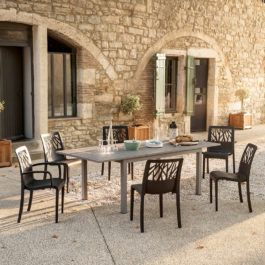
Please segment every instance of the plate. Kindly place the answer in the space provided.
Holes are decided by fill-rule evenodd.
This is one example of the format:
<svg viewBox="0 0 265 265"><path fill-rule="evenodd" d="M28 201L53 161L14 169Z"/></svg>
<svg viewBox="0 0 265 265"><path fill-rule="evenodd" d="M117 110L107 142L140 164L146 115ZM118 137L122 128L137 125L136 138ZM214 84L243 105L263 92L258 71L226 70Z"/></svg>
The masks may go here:
<svg viewBox="0 0 265 265"><path fill-rule="evenodd" d="M162 142L158 140L146 140L146 147L155 148L159 148L163 147L163 142Z"/></svg>

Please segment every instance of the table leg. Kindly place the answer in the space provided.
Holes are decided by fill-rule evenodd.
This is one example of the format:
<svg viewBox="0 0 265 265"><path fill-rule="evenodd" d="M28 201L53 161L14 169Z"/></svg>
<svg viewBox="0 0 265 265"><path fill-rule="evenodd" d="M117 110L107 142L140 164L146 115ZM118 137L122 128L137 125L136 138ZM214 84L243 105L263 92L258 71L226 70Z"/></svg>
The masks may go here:
<svg viewBox="0 0 265 265"><path fill-rule="evenodd" d="M201 195L201 188L202 172L202 151L198 151L200 152L196 152L196 189L195 191L196 195Z"/></svg>
<svg viewBox="0 0 265 265"><path fill-rule="evenodd" d="M121 161L121 213L125 214L126 212L127 214L127 162L125 161Z"/></svg>
<svg viewBox="0 0 265 265"><path fill-rule="evenodd" d="M87 160L82 160L82 198L83 200L87 200L88 199L87 196Z"/></svg>

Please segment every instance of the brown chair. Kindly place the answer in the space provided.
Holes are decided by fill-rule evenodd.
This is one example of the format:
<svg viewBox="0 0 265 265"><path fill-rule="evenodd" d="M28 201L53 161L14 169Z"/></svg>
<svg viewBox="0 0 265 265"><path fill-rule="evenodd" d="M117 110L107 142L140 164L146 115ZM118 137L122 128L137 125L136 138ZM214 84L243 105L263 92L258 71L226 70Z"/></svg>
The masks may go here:
<svg viewBox="0 0 265 265"><path fill-rule="evenodd" d="M215 200L216 204L215 207L217 212L218 210L218 181L221 180L233 181L238 183L239 195L240 202L243 203L242 193L241 188L241 184L242 182L246 182L247 192L247 198L248 202L249 212L252 212L251 200L250 199L249 178L250 174L251 166L255 153L257 149L257 146L249 143L246 147L241 158L240 164L239 166L239 170L236 174L234 173L230 173L219 171L212 171L210 174L210 203L212 203L212 183L214 180L215 184Z"/></svg>
<svg viewBox="0 0 265 265"><path fill-rule="evenodd" d="M129 135L128 126L112 126L113 132L113 139L117 141L117 143L122 143L126 140L129 140ZM131 179L133 180L134 167L134 163L133 162L129 162L131 163L128 163L128 173L131 174ZM108 134L109 130L109 126L104 126L103 129L103 141L105 142L107 139ZM110 180L111 172L111 162L108 162L108 180ZM104 161L102 164L101 175L104 175Z"/></svg>
<svg viewBox="0 0 265 265"><path fill-rule="evenodd" d="M205 178L205 161L207 158L207 173L209 173L209 159L222 159L226 161L226 172L228 172L228 159L232 154L233 160L233 173L235 173L235 164L234 143L235 145L234 136L234 127L230 126L210 126L208 132L208 140L209 142L220 143L220 146L212 147L207 148L207 152L203 152L203 178Z"/></svg>
<svg viewBox="0 0 265 265"><path fill-rule="evenodd" d="M81 160L77 159L67 159L66 156L62 155L56 153L56 151L64 150L64 145L62 139L62 138L59 132L54 132L50 134L43 134L41 135L42 145L43 143L44 156L45 162L54 162L59 163L66 166L67 170L66 172L67 188L67 194L69 191L69 187L70 169L73 167L81 165ZM47 170L47 164L44 169Z"/></svg>
<svg viewBox="0 0 265 265"><path fill-rule="evenodd" d="M140 224L141 232L144 232L144 198L146 194L155 194L159 195L160 213L160 217L163 217L163 194L171 192L176 194L177 217L178 221L178 227L181 228L181 223L180 200L180 179L182 166L183 162L183 158L178 159L154 160L149 160L146 162L144 174L142 184L136 184L131 186L131 195L130 216L130 220L133 221L134 197L134 193L135 189L141 196L140 215Z"/></svg>
<svg viewBox="0 0 265 265"><path fill-rule="evenodd" d="M65 176L66 172L64 167L64 178L61 178L61 165L56 163L42 163L32 164L32 162L28 151L26 147L22 145L22 147L16 149L16 153L18 160L20 168L21 180L21 196L19 213L17 222L20 223L23 211L24 199L24 190L30 190L30 196L27 211L30 211L32 203L33 195L33 191L37 190L46 189L56 189L56 209L55 222L58 223L58 213L59 195L59 191L62 190L62 200L61 211L63 214L64 206L64 192ZM49 165L58 166L59 173L57 178L53 178L51 173L48 171L33 170L33 167L38 166L42 166L42 165L46 166ZM51 178L41 180L34 178L34 174L42 174L47 175Z"/></svg>

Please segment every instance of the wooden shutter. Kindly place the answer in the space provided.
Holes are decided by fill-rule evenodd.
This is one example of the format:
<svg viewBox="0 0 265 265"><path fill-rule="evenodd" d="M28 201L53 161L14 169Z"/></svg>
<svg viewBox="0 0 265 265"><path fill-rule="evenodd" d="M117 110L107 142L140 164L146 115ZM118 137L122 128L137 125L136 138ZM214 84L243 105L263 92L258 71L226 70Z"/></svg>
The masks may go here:
<svg viewBox="0 0 265 265"><path fill-rule="evenodd" d="M186 71L186 114L189 115L193 115L194 113L194 106L195 88L195 58L191 56L187 56Z"/></svg>
<svg viewBox="0 0 265 265"><path fill-rule="evenodd" d="M155 83L155 100L156 114L156 118L159 118L164 116L165 110L165 62L166 58L165 54L156 54L156 64Z"/></svg>

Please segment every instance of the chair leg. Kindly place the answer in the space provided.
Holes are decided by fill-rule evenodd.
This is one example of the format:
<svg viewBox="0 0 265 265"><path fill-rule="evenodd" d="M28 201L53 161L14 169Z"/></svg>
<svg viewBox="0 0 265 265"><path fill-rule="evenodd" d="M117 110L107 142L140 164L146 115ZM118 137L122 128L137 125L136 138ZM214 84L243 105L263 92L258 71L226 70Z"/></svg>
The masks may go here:
<svg viewBox="0 0 265 265"><path fill-rule="evenodd" d="M101 171L101 175L104 175L104 161L102 164Z"/></svg>
<svg viewBox="0 0 265 265"><path fill-rule="evenodd" d="M134 190L131 186L131 195L130 210L130 220L133 221L134 206Z"/></svg>
<svg viewBox="0 0 265 265"><path fill-rule="evenodd" d="M128 163L128 174L132 173L131 172L131 163Z"/></svg>
<svg viewBox="0 0 265 265"><path fill-rule="evenodd" d="M144 195L141 195L141 199L140 212L140 225L141 233L145 232L144 231Z"/></svg>
<svg viewBox="0 0 265 265"><path fill-rule="evenodd" d="M70 169L67 165L67 193L69 193L69 183L70 173Z"/></svg>
<svg viewBox="0 0 265 265"><path fill-rule="evenodd" d="M229 160L228 162L228 156L226 159L226 171L228 174L228 164Z"/></svg>
<svg viewBox="0 0 265 265"><path fill-rule="evenodd" d="M131 180L135 179L134 178L134 166L133 162L129 163L131 164L130 168L131 166Z"/></svg>
<svg viewBox="0 0 265 265"><path fill-rule="evenodd" d="M203 180L205 177L205 157L203 155Z"/></svg>
<svg viewBox="0 0 265 265"><path fill-rule="evenodd" d="M65 189L63 185L62 192L61 205L61 213L64 213L64 191L65 193L64 189Z"/></svg>
<svg viewBox="0 0 265 265"><path fill-rule="evenodd" d="M215 201L216 211L218 211L218 182L219 181L215 180Z"/></svg>
<svg viewBox="0 0 265 265"><path fill-rule="evenodd" d="M247 197L249 210L250 214L252 211L252 207L250 197L250 192L249 181L247 181Z"/></svg>
<svg viewBox="0 0 265 265"><path fill-rule="evenodd" d="M44 171L48 171L47 170L48 167L46 163L44 166ZM47 173L44 173L44 175L43 179L46 180L47 176Z"/></svg>
<svg viewBox="0 0 265 265"><path fill-rule="evenodd" d="M30 196L28 206L27 212L28 211L32 210L31 209L32 202L33 196L33 190L30 190Z"/></svg>
<svg viewBox="0 0 265 265"><path fill-rule="evenodd" d="M235 173L235 155L233 153L232 157L233 155L233 173Z"/></svg>
<svg viewBox="0 0 265 265"><path fill-rule="evenodd" d="M58 211L59 197L59 191L60 190L56 189L56 211L55 218L55 222L58 223Z"/></svg>
<svg viewBox="0 0 265 265"><path fill-rule="evenodd" d="M163 215L163 194L159 194L159 198L160 212L160 216L162 219Z"/></svg>
<svg viewBox="0 0 265 265"><path fill-rule="evenodd" d="M213 183L211 176L210 178L210 203L212 203L212 181Z"/></svg>
<svg viewBox="0 0 265 265"><path fill-rule="evenodd" d="M21 189L21 193L20 208L19 210L18 221L16 222L20 223L22 215L23 210L24 198L24 188Z"/></svg>
<svg viewBox="0 0 265 265"><path fill-rule="evenodd" d="M239 197L241 203L243 203L243 199L242 195L241 184L239 181L238 183Z"/></svg>
<svg viewBox="0 0 265 265"><path fill-rule="evenodd" d="M178 180L177 184L176 193L176 202L177 212L178 228L181 228L182 226L181 221L181 217L180 202L180 184Z"/></svg>
<svg viewBox="0 0 265 265"><path fill-rule="evenodd" d="M207 158L207 172L209 175L209 158Z"/></svg>
<svg viewBox="0 0 265 265"><path fill-rule="evenodd" d="M111 162L108 162L108 179L110 182L111 170Z"/></svg>

